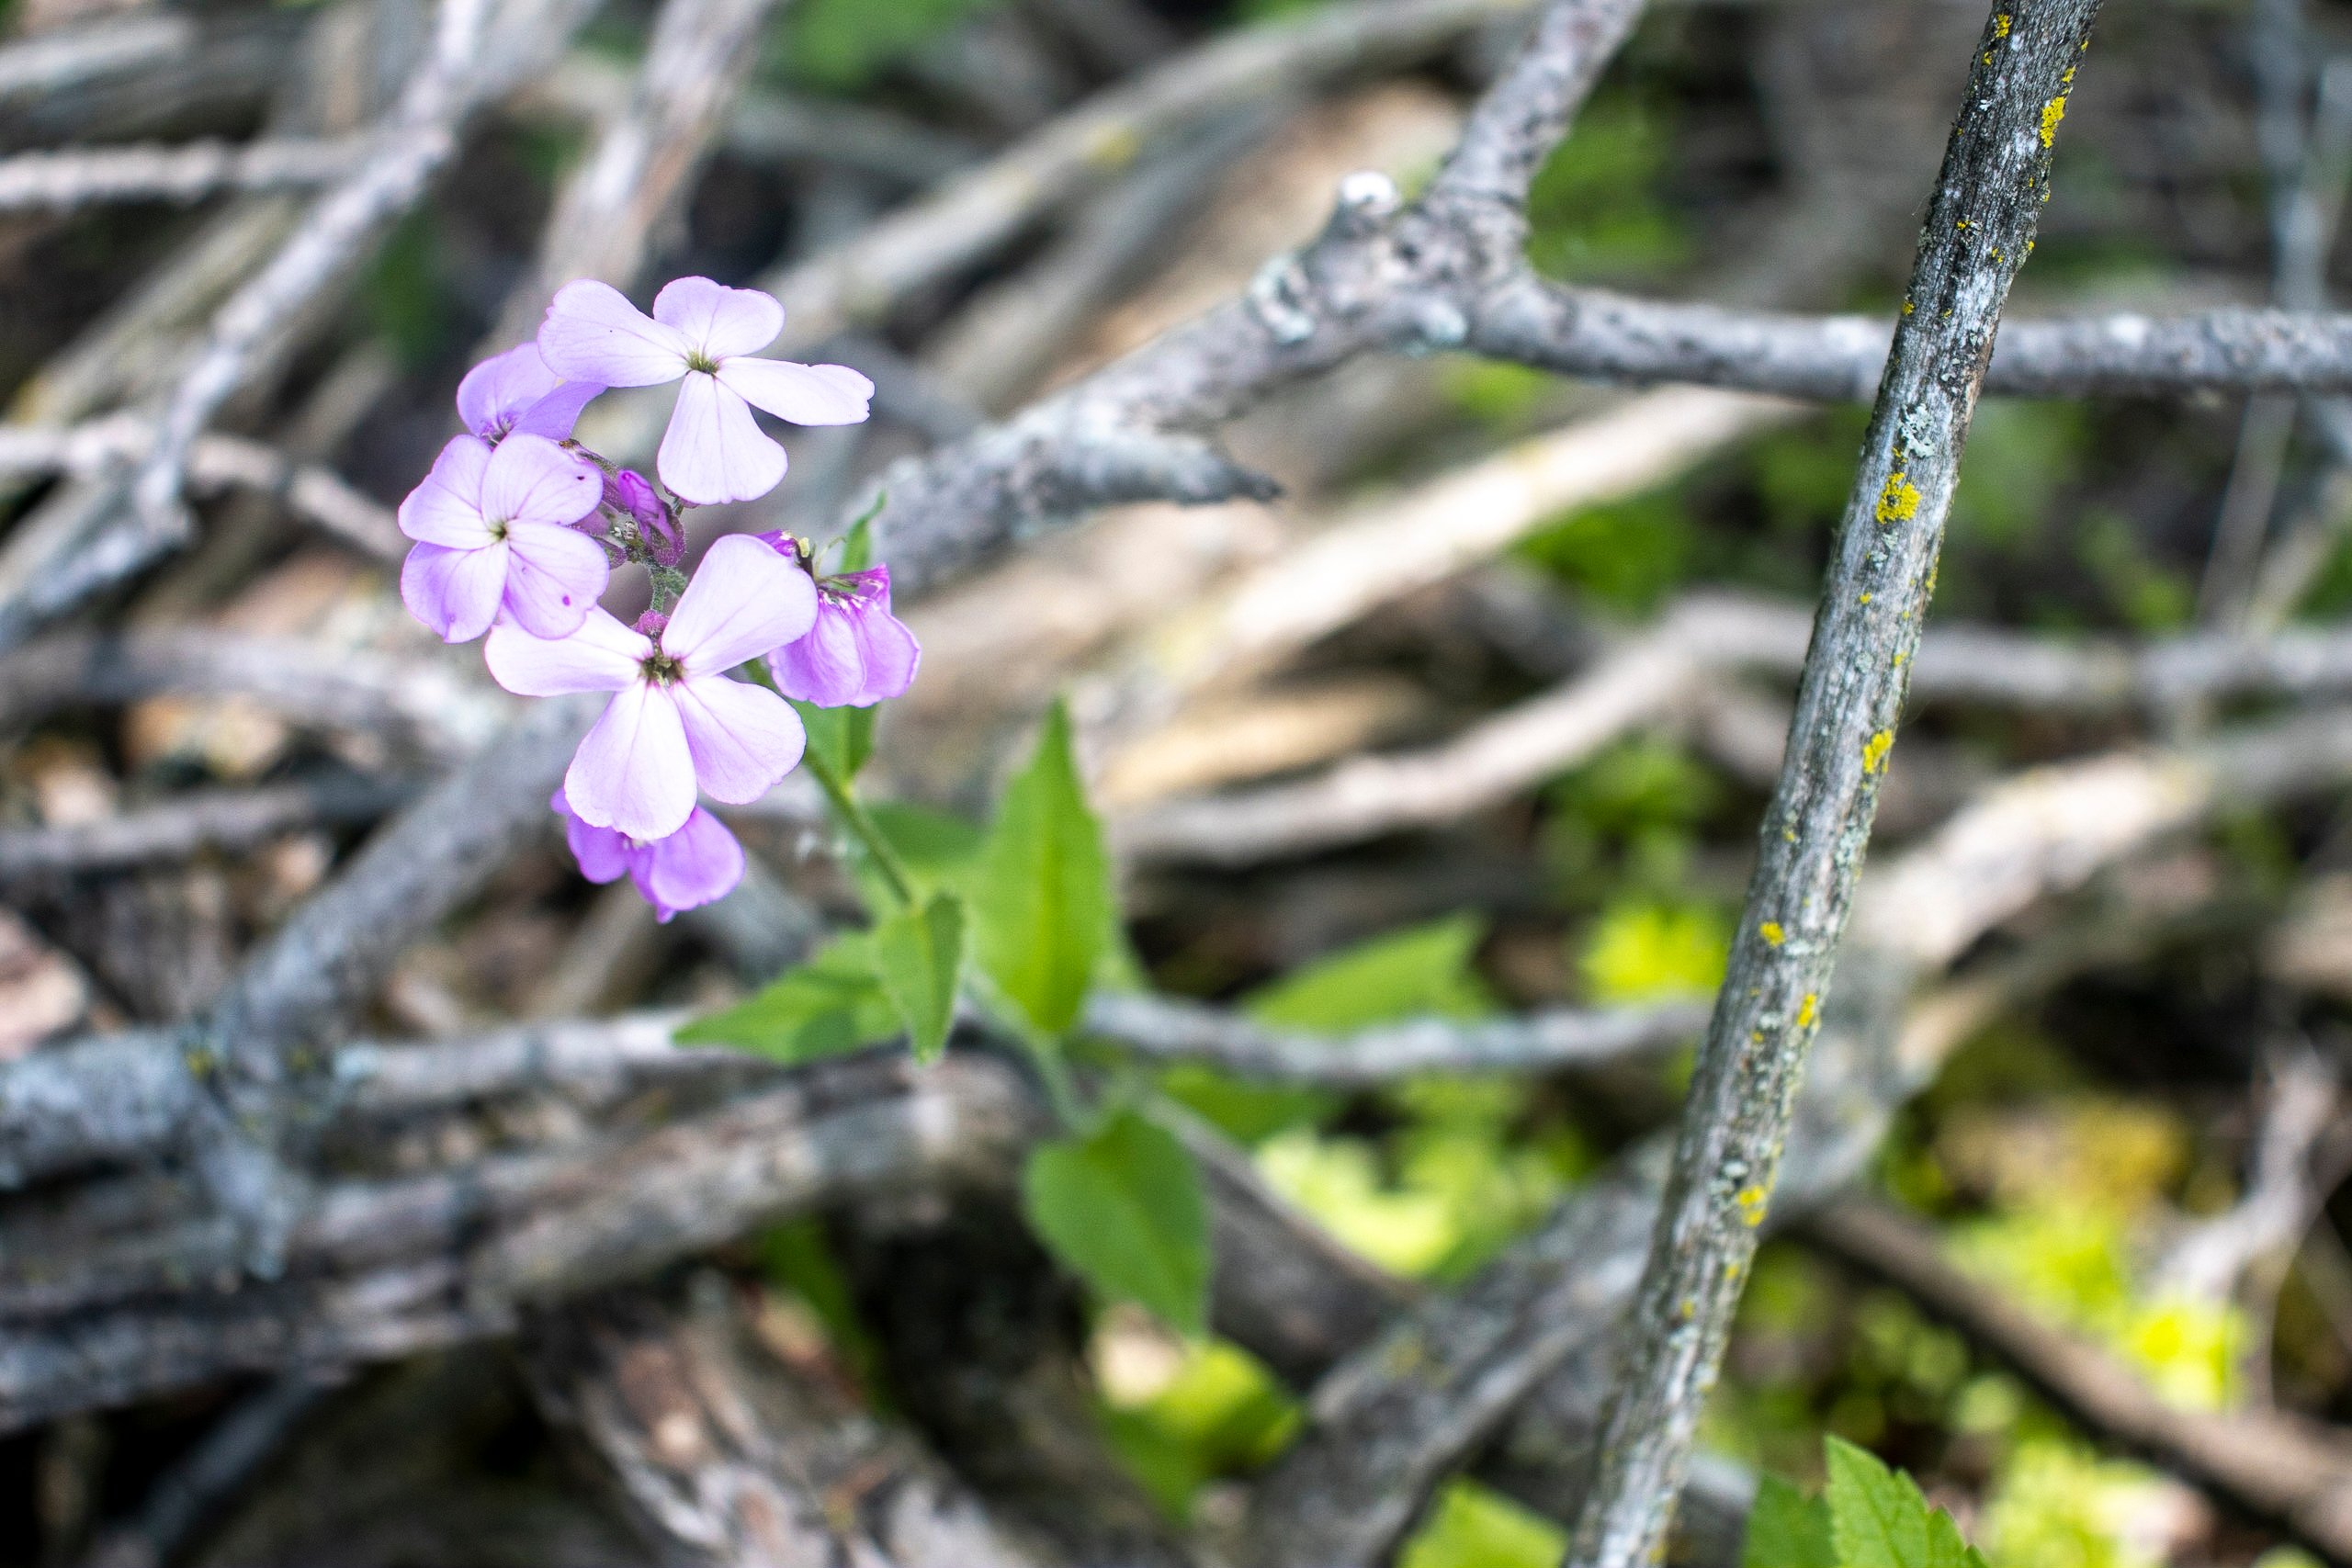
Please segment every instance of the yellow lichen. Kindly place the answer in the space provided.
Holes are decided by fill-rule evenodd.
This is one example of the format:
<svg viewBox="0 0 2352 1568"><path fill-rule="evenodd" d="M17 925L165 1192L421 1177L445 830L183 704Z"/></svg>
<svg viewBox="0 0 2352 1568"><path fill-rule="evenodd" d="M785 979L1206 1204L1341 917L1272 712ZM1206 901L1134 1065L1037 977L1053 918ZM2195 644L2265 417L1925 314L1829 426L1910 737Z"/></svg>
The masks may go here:
<svg viewBox="0 0 2352 1568"><path fill-rule="evenodd" d="M2050 100L2041 110L2040 127L2041 144L2046 149L2053 148L2056 130L2065 113L2067 98L2063 95Z"/></svg>
<svg viewBox="0 0 2352 1568"><path fill-rule="evenodd" d="M1751 1185L1741 1190L1736 1196L1736 1201L1740 1211L1743 1222L1751 1229L1759 1225L1765 1214L1768 1198L1767 1190L1760 1186Z"/></svg>
<svg viewBox="0 0 2352 1568"><path fill-rule="evenodd" d="M1818 1018L1818 998L1816 993L1807 993L1803 998L1796 1017L1795 1025L1800 1030L1811 1027Z"/></svg>
<svg viewBox="0 0 2352 1568"><path fill-rule="evenodd" d="M1893 739L1890 730L1880 730L1869 738L1862 751L1865 773L1876 772L1883 763L1891 749Z"/></svg>
<svg viewBox="0 0 2352 1568"><path fill-rule="evenodd" d="M1758 933L1769 946L1779 948L1785 941L1785 931L1779 922L1768 920L1760 923Z"/></svg>
<svg viewBox="0 0 2352 1568"><path fill-rule="evenodd" d="M1905 472L1898 471L1889 475L1883 485L1874 511L1877 521L1889 525L1914 518L1922 499L1919 491L1908 482Z"/></svg>
<svg viewBox="0 0 2352 1568"><path fill-rule="evenodd" d="M2005 39L2009 36L2012 25L2012 17L2007 13L1998 13L1993 19L1993 28L1996 39Z"/></svg>

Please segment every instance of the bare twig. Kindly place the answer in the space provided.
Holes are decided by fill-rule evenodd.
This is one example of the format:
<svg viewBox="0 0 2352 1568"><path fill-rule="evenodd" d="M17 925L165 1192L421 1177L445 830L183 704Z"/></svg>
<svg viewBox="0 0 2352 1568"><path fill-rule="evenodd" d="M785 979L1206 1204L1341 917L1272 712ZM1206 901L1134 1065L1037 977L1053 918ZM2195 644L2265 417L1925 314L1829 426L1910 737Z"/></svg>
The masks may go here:
<svg viewBox="0 0 2352 1568"><path fill-rule="evenodd" d="M502 694L439 663L322 646L298 638L242 636L206 627L107 635L59 633L0 657L0 733L18 730L51 713L77 705L126 704L156 694L243 698L303 725L380 735L396 745L452 760L481 750L514 715L516 707Z"/></svg>
<svg viewBox="0 0 2352 1568"><path fill-rule="evenodd" d="M2225 807L2335 786L2352 773L2352 715L2341 712L2235 731L2194 748L2120 753L2008 778L1914 849L1872 869L1866 880L1813 1066L1801 1092L1774 1215L1786 1217L1840 1190L1865 1165L1893 1114L1986 1015L1982 1005L1944 1008L1906 1026L1903 1011L1919 979L1939 971L1984 932ZM1348 1357L1315 1390L1308 1429L1258 1488L1247 1537L1256 1560L1287 1568L1328 1568L1384 1562L1431 1486L1497 1435L1525 1399L1541 1398L1548 1423L1574 1418L1582 1443L1596 1443L1613 1347L1652 1239L1668 1150L1655 1141L1571 1197L1548 1222L1459 1291L1431 1302Z"/></svg>
<svg viewBox="0 0 2352 1568"><path fill-rule="evenodd" d="M285 1247L281 1275L223 1293L209 1284L243 1258L233 1228L200 1220L146 1233L119 1247L94 1245L88 1223L62 1224L81 1256L69 1272L35 1279L21 1231L12 1233L7 1302L0 1332L0 1430L15 1429L64 1411L116 1404L239 1371L332 1368L514 1330L519 1311L620 1281L779 1220L868 1192L901 1192L923 1183L1001 1179L1012 1150L1035 1134L1037 1112L1026 1091L1001 1065L965 1055L922 1073L902 1056L868 1055L805 1071L780 1087L635 1136L494 1159L473 1168L386 1183L353 1182L322 1188Z"/></svg>
<svg viewBox="0 0 2352 1568"><path fill-rule="evenodd" d="M1451 740L1420 751L1352 758L1322 773L1246 791L1162 802L1114 819L1114 841L1133 858L1240 866L1453 821L1516 796L1637 728L1706 719L1726 673L1740 668L1793 674L1802 667L1811 620L1802 608L1732 593L1697 592L1668 608L1652 629L1625 642L1555 689L1476 723ZM2267 694L2318 697L2352 690L2352 635L2334 628L2290 631L2256 641L2226 634L2195 634L2134 647L2101 638L2073 642L1960 623L1928 631L1911 662L1911 700L1975 702L2089 716L2138 709L2161 714L2187 702ZM1232 617L1269 649L1283 646L1286 610L1262 592L1264 618ZM1326 577L1301 597L1346 591ZM1248 643L1233 657L1245 671L1259 663ZM1216 670L1228 654L1214 646L1199 656ZM1375 556L1382 568L1394 567L1399 552Z"/></svg>
<svg viewBox="0 0 2352 1568"><path fill-rule="evenodd" d="M242 381L253 354L276 327L349 264L366 240L419 197L430 177L456 150L458 128L490 76L478 64L492 0L443 0L431 49L359 167L322 199L287 244L216 312L209 340L178 382L160 419L154 446L140 468L130 495L146 530L167 542L186 530L179 500L188 449L214 412Z"/></svg>
<svg viewBox="0 0 2352 1568"><path fill-rule="evenodd" d="M2147 1457L2242 1508L2286 1526L2302 1542L2338 1561L2352 1559L2352 1449L2335 1433L2278 1409L2218 1412L2183 1410L2163 1401L2138 1375L2099 1346L2051 1325L1947 1262L1925 1227L1881 1203L1849 1197L1806 1220L1805 1232L1854 1267L1898 1286L1926 1309L1999 1357L2093 1431Z"/></svg>
<svg viewBox="0 0 2352 1568"><path fill-rule="evenodd" d="M193 792L162 805L87 824L53 828L0 829L0 884L38 876L106 871L186 858L209 851L231 852L249 849L301 828L372 821L417 792L411 782L344 777L247 789Z"/></svg>
<svg viewBox="0 0 2352 1568"><path fill-rule="evenodd" d="M512 288L484 346L494 353L532 336L554 290L573 278L596 277L626 288L636 278L650 244L690 192L706 153L758 56L758 39L777 0L668 0L656 22L636 80L562 189L545 229L534 265Z"/></svg>
<svg viewBox="0 0 2352 1568"><path fill-rule="evenodd" d="M1084 1026L1121 1050L1148 1058L1204 1062L1245 1077L1340 1086L1371 1086L1421 1072L1543 1072L1592 1065L1668 1049L1690 1039L1703 1020L1701 1006L1673 1004L1602 1012L1561 1010L1487 1022L1422 1020L1339 1037L1310 1035L1261 1026L1227 1010L1139 994L1105 993L1090 1003Z"/></svg>
<svg viewBox="0 0 2352 1568"><path fill-rule="evenodd" d="M170 146L141 146L22 153L0 160L0 210L68 210L96 203L149 200L187 204L222 191L263 191L315 187L343 175L356 161L362 145L356 141L286 139L239 144L209 141Z"/></svg>
<svg viewBox="0 0 2352 1568"><path fill-rule="evenodd" d="M188 454L189 486L203 492L235 487L277 497L295 513L377 558L397 562L410 544L399 532L391 510L355 489L328 467L294 461L275 448L244 437L208 434L198 438ZM153 444L153 425L133 418L109 417L67 427L0 424L0 471L28 475L67 474L86 478L102 476L147 449Z"/></svg>
<svg viewBox="0 0 2352 1568"><path fill-rule="evenodd" d="M1700 1055L1634 1315L1634 1346L1602 1438L1600 1472L1577 1524L1571 1560L1589 1568L1634 1568L1661 1551L1706 1393L1713 1385L1786 1140L1796 1091L1861 868L1885 761L1923 622L1962 447L2008 288L2030 247L2049 184L2052 147L2098 0L1995 8L1923 226L1920 248L1815 626L1780 781L1765 814L1758 859L1725 979Z"/></svg>
<svg viewBox="0 0 2352 1568"><path fill-rule="evenodd" d="M104 1534L85 1560L85 1568L155 1568L175 1558L182 1545L213 1511L276 1453L288 1435L334 1386L333 1378L290 1375L280 1377L234 1405L149 1492L132 1522Z"/></svg>
<svg viewBox="0 0 2352 1568"><path fill-rule="evenodd" d="M808 1377L762 1353L727 1282L703 1274L692 1280L683 1306L640 1290L596 1299L533 1323L526 1351L533 1384L545 1413L579 1434L606 1467L665 1563L815 1568L835 1562L1014 1568L1031 1560L995 1529L977 1502L906 1436L886 1432Z"/></svg>

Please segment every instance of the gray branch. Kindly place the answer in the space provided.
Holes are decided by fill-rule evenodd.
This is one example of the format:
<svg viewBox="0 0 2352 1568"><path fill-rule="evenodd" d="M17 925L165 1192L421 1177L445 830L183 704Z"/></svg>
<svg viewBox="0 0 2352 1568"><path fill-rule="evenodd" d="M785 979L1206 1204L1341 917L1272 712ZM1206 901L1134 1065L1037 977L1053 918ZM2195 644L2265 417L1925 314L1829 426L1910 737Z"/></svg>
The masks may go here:
<svg viewBox="0 0 2352 1568"><path fill-rule="evenodd" d="M1365 1568L1385 1561L1432 1487L1487 1445L1593 1457L1619 1333L1651 1243L1668 1150L1655 1140L1569 1198L1549 1220L1459 1291L1434 1299L1350 1354L1315 1387L1307 1430L1259 1486L1248 1532L1249 1560L1284 1568ZM1864 1168L1892 1115L1933 1077L1954 1038L1947 1027L1906 1027L1904 1010L1918 987L1985 932L2225 809L2333 788L2352 775L2352 712L2338 710L2226 733L2194 748L2117 753L2024 773L2001 783L1920 844L1871 871L1790 1135L1788 1161L1768 1224L1828 1199Z"/></svg>
<svg viewBox="0 0 2352 1568"><path fill-rule="evenodd" d="M1588 1568L1636 1568L1661 1552L1706 1395L1713 1386L1788 1135L1796 1095L1860 874L1883 773L1925 618L1959 463L2008 288L2029 251L2049 186L2055 136L2096 13L2097 0L2004 1L1988 19L1923 228L1917 257L1826 583L1779 782L1760 827L1758 855L1721 993L1699 1056L1633 1319L1633 1344L1601 1440L1600 1472L1578 1521L1570 1560Z"/></svg>
<svg viewBox="0 0 2352 1568"><path fill-rule="evenodd" d="M31 878L116 870L189 858L202 852L238 852L303 828L373 821L418 791L410 781L339 777L260 787L192 792L163 804L85 824L31 829L0 829L0 885Z"/></svg>
<svg viewBox="0 0 2352 1568"><path fill-rule="evenodd" d="M355 163L359 144L348 140L288 139L241 144L207 141L171 146L141 146L28 152L0 159L0 210L67 210L99 203L147 200L187 204L224 191L267 191L312 187L342 175Z"/></svg>
<svg viewBox="0 0 2352 1568"><path fill-rule="evenodd" d="M1227 1010L1166 997L1105 992L1090 1002L1084 1026L1123 1052L1153 1060L1202 1062L1243 1077L1350 1088L1374 1086L1418 1073L1538 1073L1594 1065L1666 1051L1692 1038L1704 1021L1703 1004L1675 1004L1606 1011L1558 1009L1521 1017L1473 1022L1430 1018L1334 1038L1266 1028Z"/></svg>

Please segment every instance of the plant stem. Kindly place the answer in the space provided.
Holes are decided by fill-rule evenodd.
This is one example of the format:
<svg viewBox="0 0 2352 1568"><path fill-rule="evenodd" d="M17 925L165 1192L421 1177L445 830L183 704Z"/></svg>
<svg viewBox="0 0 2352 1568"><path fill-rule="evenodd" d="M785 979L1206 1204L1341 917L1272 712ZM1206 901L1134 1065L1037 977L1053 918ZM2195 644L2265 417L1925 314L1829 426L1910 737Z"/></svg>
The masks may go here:
<svg viewBox="0 0 2352 1568"><path fill-rule="evenodd" d="M1759 852L1724 985L1701 1051L1631 1323L1625 1373L1599 1443L1600 1469L1580 1517L1569 1561L1585 1568L1634 1568L1658 1562L1705 1400L1713 1384L1791 1123L1793 1102L1844 931L1929 598L1961 455L2005 302L2049 194L2052 150L2098 0L1995 0L1934 192L1817 613L1781 772L1759 829Z"/></svg>
<svg viewBox="0 0 2352 1568"><path fill-rule="evenodd" d="M901 908L912 908L918 900L912 880L895 851L854 794L848 781L842 779L824 760L812 752L805 755L803 763L819 782L840 825L858 840Z"/></svg>

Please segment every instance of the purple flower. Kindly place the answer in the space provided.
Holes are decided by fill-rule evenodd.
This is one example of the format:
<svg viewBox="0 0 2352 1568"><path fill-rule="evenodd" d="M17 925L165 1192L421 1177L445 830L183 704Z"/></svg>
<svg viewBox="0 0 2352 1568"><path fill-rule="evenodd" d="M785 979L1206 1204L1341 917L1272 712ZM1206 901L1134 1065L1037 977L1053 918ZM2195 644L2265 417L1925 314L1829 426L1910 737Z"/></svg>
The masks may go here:
<svg viewBox="0 0 2352 1568"><path fill-rule="evenodd" d="M648 480L636 471L625 469L606 481L605 502L629 514L637 525L639 536L656 563L664 566L675 566L683 554L684 542L673 514Z"/></svg>
<svg viewBox="0 0 2352 1568"><path fill-rule="evenodd" d="M480 637L503 610L532 635L557 638L578 631L607 584L610 568L602 545L569 525L594 512L602 492L601 475L543 436L516 434L494 448L474 435L458 435L444 448L427 479L401 502L398 516L402 532L416 541L401 573L402 599L420 621L454 644Z"/></svg>
<svg viewBox="0 0 2352 1568"><path fill-rule="evenodd" d="M821 707L865 706L902 694L912 683L920 660L920 647L912 632L891 613L888 567L877 567L824 580L819 586L816 622L804 636L770 652L769 667L780 690L786 695ZM788 536L763 536L779 551L791 555L795 547Z"/></svg>
<svg viewBox="0 0 2352 1568"><path fill-rule="evenodd" d="M640 840L583 820L570 808L565 794L559 789L549 803L564 819L567 841L583 875L592 882L607 885L626 874L665 924L679 911L716 902L738 886L745 868L745 855L739 842L714 815L697 805L679 830L658 840Z"/></svg>
<svg viewBox="0 0 2352 1568"><path fill-rule="evenodd" d="M658 639L631 629L598 608L575 634L560 640L541 639L505 621L492 629L484 650L491 673L506 690L533 697L596 691L616 694L576 752L563 786L570 807L582 820L644 842L664 838L682 829L694 810L698 789L729 804L753 801L798 762L806 741L801 723L787 703L763 687L733 681L728 671L807 632L815 616L815 591L807 575L753 537L732 535L715 543L673 610Z"/></svg>
<svg viewBox="0 0 2352 1568"><path fill-rule="evenodd" d="M854 423L866 419L873 383L846 366L800 364L756 357L784 327L783 307L763 292L729 288L699 276L673 280L655 299L651 319L638 310L616 288L594 280L573 281L558 291L540 329L537 344L548 367L568 378L617 387L642 387L684 380L657 457L659 477L680 497L697 505L755 499L775 487L786 469L785 450L760 430L750 411L753 405L791 423L808 425Z"/></svg>
<svg viewBox="0 0 2352 1568"><path fill-rule="evenodd" d="M547 366L536 343L527 343L485 360L472 368L459 383L456 401L461 419L470 433L494 445L514 433L530 434L559 441L569 438L583 408L605 388L591 381L561 380Z"/></svg>

